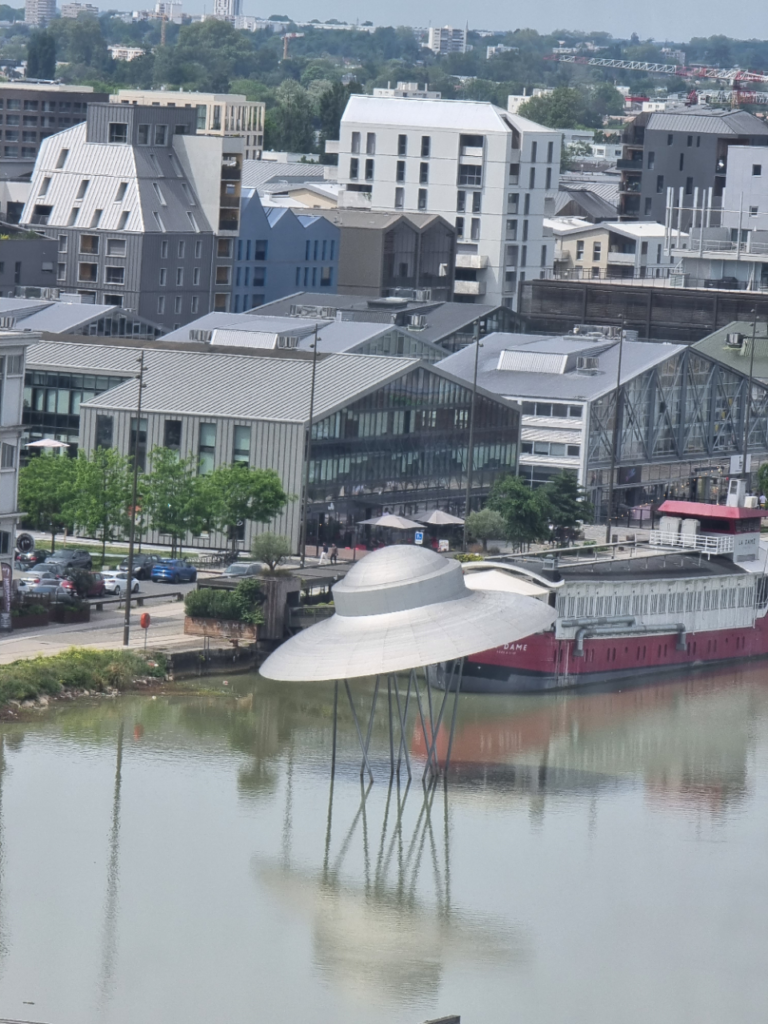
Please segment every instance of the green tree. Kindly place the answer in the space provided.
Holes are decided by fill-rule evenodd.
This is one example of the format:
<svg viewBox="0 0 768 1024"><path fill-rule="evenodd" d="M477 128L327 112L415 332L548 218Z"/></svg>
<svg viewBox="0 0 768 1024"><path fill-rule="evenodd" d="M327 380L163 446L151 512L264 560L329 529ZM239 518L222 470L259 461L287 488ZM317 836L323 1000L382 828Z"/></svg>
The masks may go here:
<svg viewBox="0 0 768 1024"><path fill-rule="evenodd" d="M493 485L487 503L487 508L500 513L505 521L507 537L518 547L549 538L549 529L550 505L545 488L531 489L520 477L506 476L497 479Z"/></svg>
<svg viewBox="0 0 768 1024"><path fill-rule="evenodd" d="M278 149L294 152L311 152L314 148L313 123L313 114L311 101L306 89L293 80L285 80L276 91L277 107L273 110L275 138L274 143Z"/></svg>
<svg viewBox="0 0 768 1024"><path fill-rule="evenodd" d="M291 552L290 540L286 537L270 532L266 532L256 536L253 540L251 551L255 560L266 563L270 573L274 573L276 568Z"/></svg>
<svg viewBox="0 0 768 1024"><path fill-rule="evenodd" d="M49 531L51 535L51 550L55 552L55 538L57 531L72 524L71 508L76 466L75 460L65 455L46 453L33 458L19 472L18 500L20 508L34 529Z"/></svg>
<svg viewBox="0 0 768 1024"><path fill-rule="evenodd" d="M171 535L172 557L180 556L183 540L188 533L199 534L204 524L203 502L196 458L180 459L176 452L168 448L156 447L149 454L150 471L143 476L140 489L141 497L142 520L148 522L157 533Z"/></svg>
<svg viewBox="0 0 768 1024"><path fill-rule="evenodd" d="M47 31L33 31L30 35L28 46L26 78L54 79L56 68L56 42L53 34Z"/></svg>
<svg viewBox="0 0 768 1024"><path fill-rule="evenodd" d="M274 470L254 469L240 462L230 465L223 465L201 478L203 500L207 513L215 527L226 533L235 552L240 525L248 521L267 524L285 508L289 498L283 489L279 475Z"/></svg>
<svg viewBox="0 0 768 1024"><path fill-rule="evenodd" d="M132 473L130 460L113 448L98 448L87 454L81 450L76 461L72 513L75 522L87 536L98 537L102 542L102 564L104 560L106 544L125 535L129 529Z"/></svg>
<svg viewBox="0 0 768 1024"><path fill-rule="evenodd" d="M564 471L551 479L544 489L550 505L549 519L554 529L554 537L558 543L568 544L579 529L582 522L591 521L594 515L594 509L584 490L579 484L575 472Z"/></svg>
<svg viewBox="0 0 768 1024"><path fill-rule="evenodd" d="M467 517L467 531L470 537L483 543L483 552L487 551L488 540L501 538L507 536L507 524L500 512L490 508L486 508L473 512Z"/></svg>
<svg viewBox="0 0 768 1024"><path fill-rule="evenodd" d="M318 115L320 127L320 159L322 163L337 163L337 155L325 154L325 141L338 139L341 119L351 94L362 92L361 87L355 82L345 86L340 82L334 82L331 87L325 90L321 95L318 102Z"/></svg>

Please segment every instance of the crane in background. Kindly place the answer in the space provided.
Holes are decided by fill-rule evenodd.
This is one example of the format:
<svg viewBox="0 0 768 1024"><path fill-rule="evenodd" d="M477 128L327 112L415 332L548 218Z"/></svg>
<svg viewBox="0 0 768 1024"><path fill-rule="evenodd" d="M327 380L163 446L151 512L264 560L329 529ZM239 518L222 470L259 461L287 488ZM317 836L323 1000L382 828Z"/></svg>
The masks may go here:
<svg viewBox="0 0 768 1024"><path fill-rule="evenodd" d="M283 37L283 60L287 60L289 53L289 40L297 38L304 38L304 33L292 32L290 33L285 33Z"/></svg>
<svg viewBox="0 0 768 1024"><path fill-rule="evenodd" d="M728 102L733 106L755 104L768 105L768 92L759 92L744 88L750 84L761 84L768 83L768 74L736 68L720 68L701 65L678 65L649 62L559 54L545 56L546 60L575 64L622 69L632 71L670 75L690 80L708 80L728 85L731 92L721 92L716 99L721 102ZM688 95L688 105L695 105L698 101L698 93L694 88Z"/></svg>

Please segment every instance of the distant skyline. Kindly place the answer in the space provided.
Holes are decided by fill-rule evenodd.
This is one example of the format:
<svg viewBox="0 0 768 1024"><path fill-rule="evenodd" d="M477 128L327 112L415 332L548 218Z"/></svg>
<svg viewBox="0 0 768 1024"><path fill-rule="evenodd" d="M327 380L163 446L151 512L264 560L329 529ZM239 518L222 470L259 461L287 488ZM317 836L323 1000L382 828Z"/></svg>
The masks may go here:
<svg viewBox="0 0 768 1024"><path fill-rule="evenodd" d="M642 39L653 38L660 41L686 41L693 36L726 35L740 39L768 38L768 18L765 7L754 2L729 8L727 19L721 5L708 0L692 9L663 0L649 0L634 10L607 0L584 0L576 6L566 0L551 0L547 5L512 8L499 0L487 0L480 13L474 12L469 21L470 28L509 30L529 27L545 34L560 29L579 29L585 31L606 31L615 36L627 38L635 31ZM416 7L407 0L390 0L383 13L381 5L370 0L330 0L318 3L313 0L293 0L283 5L276 0L273 7L265 7L253 0L243 0L243 14L268 18L271 14L285 14L297 20L371 20L377 25L383 24L421 26L444 24L463 25L467 19L467 6L457 0L422 3ZM213 10L213 0L182 0L184 11L195 14ZM154 0L147 0L146 7L154 7ZM107 9L109 4L99 3L101 9Z"/></svg>

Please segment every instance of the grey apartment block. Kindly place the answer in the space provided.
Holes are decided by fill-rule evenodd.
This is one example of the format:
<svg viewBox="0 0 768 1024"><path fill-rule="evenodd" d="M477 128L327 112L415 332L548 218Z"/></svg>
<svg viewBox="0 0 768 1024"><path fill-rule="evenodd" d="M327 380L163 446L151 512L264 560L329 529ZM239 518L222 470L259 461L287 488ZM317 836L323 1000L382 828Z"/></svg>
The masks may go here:
<svg viewBox="0 0 768 1024"><path fill-rule="evenodd" d="M0 241L0 295L14 296L20 288L39 289L42 294L48 289L55 287L56 243L51 239L43 237L28 238L18 235Z"/></svg>
<svg viewBox="0 0 768 1024"><path fill-rule="evenodd" d="M674 189L675 205L690 207L702 204L702 193L710 191L715 205L721 202L725 186L729 146L768 147L768 124L744 110L720 111L703 108L682 109L641 114L628 125L623 134L624 156L617 164L621 174L619 213L621 218L651 220L664 223L668 188Z"/></svg>
<svg viewBox="0 0 768 1024"><path fill-rule="evenodd" d="M91 87L21 82L0 83L0 133L2 140L0 151L0 179L24 178L28 180L43 141L53 134L85 120L88 103L107 101L107 93L95 93Z"/></svg>
<svg viewBox="0 0 768 1024"><path fill-rule="evenodd" d="M64 291L78 293L83 301L123 307L127 313L168 330L210 310L216 276L214 254L221 245L179 144L195 134L195 110L110 104L91 104L85 122L44 141L35 169L32 187L22 218L22 225L41 229L57 242L56 284ZM222 139L201 139L219 146L219 161L212 166L215 196L214 212L217 216L224 170L220 154ZM228 261L231 267L231 244L228 240Z"/></svg>

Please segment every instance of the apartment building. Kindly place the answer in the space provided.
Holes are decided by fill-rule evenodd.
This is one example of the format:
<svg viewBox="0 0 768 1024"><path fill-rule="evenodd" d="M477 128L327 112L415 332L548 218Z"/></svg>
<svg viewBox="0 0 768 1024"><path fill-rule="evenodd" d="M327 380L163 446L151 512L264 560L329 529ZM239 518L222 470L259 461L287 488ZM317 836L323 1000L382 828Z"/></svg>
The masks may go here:
<svg viewBox="0 0 768 1024"><path fill-rule="evenodd" d="M57 13L56 0L25 0L25 16L24 20L26 24L36 28L43 28L55 18Z"/></svg>
<svg viewBox="0 0 768 1024"><path fill-rule="evenodd" d="M515 308L519 281L551 270L554 242L543 220L553 206L546 193L557 188L562 134L485 102L386 98L352 95L341 120L339 141L326 143L327 152L338 153L339 206L410 213L437 214L455 224L456 250L454 297L457 301L490 303Z"/></svg>
<svg viewBox="0 0 768 1024"><path fill-rule="evenodd" d="M86 121L43 142L21 223L58 240L57 283L63 291L78 293L83 301L122 307L137 320L150 321L167 330L214 308L228 309L234 239L239 229L239 194L241 163L239 156L221 152L228 140L195 137L195 111L180 109L126 106L105 103L90 105ZM230 142L241 147L241 139Z"/></svg>
<svg viewBox="0 0 768 1024"><path fill-rule="evenodd" d="M451 26L430 27L429 32L427 47L437 54L460 53L466 53L468 48L467 39L467 29L455 28Z"/></svg>
<svg viewBox="0 0 768 1024"><path fill-rule="evenodd" d="M768 147L768 123L744 110L717 110L702 106L641 113L628 125L623 134L624 155L617 163L621 172L620 195L620 218L664 222L668 189L673 189L676 196L683 196L681 205L692 209L695 197L711 191L712 200L721 202L725 186L729 149L733 146Z"/></svg>
<svg viewBox="0 0 768 1024"><path fill-rule="evenodd" d="M98 7L89 3L71 2L62 4L60 10L60 16L63 18L75 19L82 14L98 17L100 12Z"/></svg>
<svg viewBox="0 0 768 1024"><path fill-rule="evenodd" d="M10 617L3 601L6 580L9 589L12 575L16 524L21 515L17 503L24 387L25 354L27 346L40 337L19 332L1 330L0 335L0 575L0 631L10 629Z"/></svg>
<svg viewBox="0 0 768 1024"><path fill-rule="evenodd" d="M665 244L666 232L664 225L653 222L609 222L592 223L578 218L559 218L550 221L556 244L554 269L559 277L578 279L665 278L669 276L674 260ZM680 240L687 242L689 236L683 235Z"/></svg>
<svg viewBox="0 0 768 1024"><path fill-rule="evenodd" d="M241 137L244 141L244 159L259 159L263 150L265 106L264 102L248 101L242 94L225 94L159 90L123 89L109 98L113 103L192 109L196 111L196 134L201 135L214 135L224 137ZM240 0L219 0L227 5Z"/></svg>
<svg viewBox="0 0 768 1024"><path fill-rule="evenodd" d="M19 81L0 83L0 124L3 142L0 152L0 179L29 179L43 140L55 133L85 120L88 104L92 102L105 102L108 97L106 93L97 93L89 86L73 86Z"/></svg>

